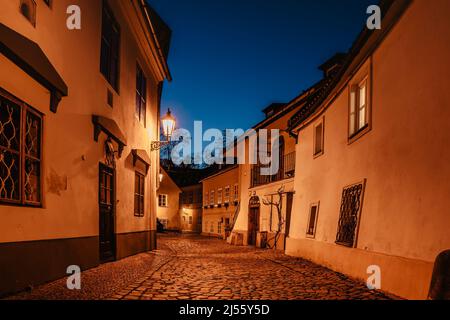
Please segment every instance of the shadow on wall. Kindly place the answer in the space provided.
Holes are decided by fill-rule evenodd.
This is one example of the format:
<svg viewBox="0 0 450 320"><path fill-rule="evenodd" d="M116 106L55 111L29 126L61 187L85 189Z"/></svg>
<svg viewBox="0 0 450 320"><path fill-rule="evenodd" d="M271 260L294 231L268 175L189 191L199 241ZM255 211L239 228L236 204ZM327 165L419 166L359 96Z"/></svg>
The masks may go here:
<svg viewBox="0 0 450 320"><path fill-rule="evenodd" d="M450 250L442 252L436 259L429 293L429 299L434 300L450 300Z"/></svg>

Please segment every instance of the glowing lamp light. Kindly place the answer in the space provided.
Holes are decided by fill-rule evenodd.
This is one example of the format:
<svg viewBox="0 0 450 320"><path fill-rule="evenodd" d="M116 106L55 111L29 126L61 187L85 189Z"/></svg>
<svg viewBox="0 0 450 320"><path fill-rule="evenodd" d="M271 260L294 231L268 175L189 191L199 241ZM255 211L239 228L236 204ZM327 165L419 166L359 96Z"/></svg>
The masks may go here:
<svg viewBox="0 0 450 320"><path fill-rule="evenodd" d="M167 113L161 120L162 127L164 136L169 140L173 133L175 129L176 124L176 120L175 119L172 115L170 110L169 108Z"/></svg>

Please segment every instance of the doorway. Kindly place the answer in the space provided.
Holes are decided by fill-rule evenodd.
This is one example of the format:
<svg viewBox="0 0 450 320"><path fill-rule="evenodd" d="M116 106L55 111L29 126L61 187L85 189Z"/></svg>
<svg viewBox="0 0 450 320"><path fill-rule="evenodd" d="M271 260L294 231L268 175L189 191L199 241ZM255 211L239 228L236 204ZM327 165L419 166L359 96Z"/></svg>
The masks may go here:
<svg viewBox="0 0 450 320"><path fill-rule="evenodd" d="M100 260L102 263L115 260L115 213L114 215L115 208L114 204L115 202L115 170L100 163L99 172L99 230Z"/></svg>
<svg viewBox="0 0 450 320"><path fill-rule="evenodd" d="M284 250L286 250L286 246L287 238L288 238L290 234L291 218L292 213L293 201L294 193L290 192L288 194L287 192L286 219L286 226L284 241Z"/></svg>
<svg viewBox="0 0 450 320"><path fill-rule="evenodd" d="M248 226L248 245L250 245L255 246L256 244L257 239L257 235L260 230L260 203L259 198L255 196L250 199L249 207Z"/></svg>

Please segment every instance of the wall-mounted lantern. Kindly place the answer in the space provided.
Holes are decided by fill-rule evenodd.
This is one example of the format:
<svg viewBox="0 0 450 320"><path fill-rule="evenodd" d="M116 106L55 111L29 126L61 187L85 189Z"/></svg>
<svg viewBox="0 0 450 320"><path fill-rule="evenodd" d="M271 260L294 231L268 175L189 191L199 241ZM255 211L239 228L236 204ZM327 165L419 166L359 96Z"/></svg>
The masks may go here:
<svg viewBox="0 0 450 320"><path fill-rule="evenodd" d="M159 150L164 146L169 144L170 143L170 139L175 129L176 124L176 120L175 119L172 115L170 109L168 109L168 111L165 116L161 119L161 126L163 131L163 135L166 137L167 141L153 141L151 144L151 151L155 151Z"/></svg>

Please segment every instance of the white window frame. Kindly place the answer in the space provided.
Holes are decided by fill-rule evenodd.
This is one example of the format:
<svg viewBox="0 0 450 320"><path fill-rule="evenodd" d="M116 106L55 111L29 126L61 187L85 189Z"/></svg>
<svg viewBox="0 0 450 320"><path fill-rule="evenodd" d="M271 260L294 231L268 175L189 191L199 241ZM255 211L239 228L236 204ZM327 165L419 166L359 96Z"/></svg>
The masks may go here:
<svg viewBox="0 0 450 320"><path fill-rule="evenodd" d="M167 208L168 206L168 195L166 194L162 194L158 195L158 206L163 208ZM165 204L163 205L161 205L162 202ZM165 200L163 201L160 200L163 199Z"/></svg>
<svg viewBox="0 0 450 320"><path fill-rule="evenodd" d="M348 136L349 144L357 140L371 130L371 86L370 73L366 72L354 82L349 85L348 130ZM361 91L364 87L364 105L361 105ZM361 118L362 114L365 118ZM360 121L364 119L364 123Z"/></svg>
<svg viewBox="0 0 450 320"><path fill-rule="evenodd" d="M324 116L320 121L313 126L313 131L314 129L313 136L314 136L313 141L313 154L314 158L321 157L324 153L324 140L325 128L325 121ZM321 132L320 150L316 150L317 144L317 138L318 140L317 134L317 130L320 126L322 127Z"/></svg>
<svg viewBox="0 0 450 320"><path fill-rule="evenodd" d="M223 200L223 189L221 188L220 187L217 191L217 204L220 205L222 204Z"/></svg>
<svg viewBox="0 0 450 320"><path fill-rule="evenodd" d="M226 186L224 190L225 190L224 193L224 202L225 204L229 204L230 202L230 186Z"/></svg>
<svg viewBox="0 0 450 320"><path fill-rule="evenodd" d="M215 192L216 191L212 190L210 192L210 205L213 206L215 205Z"/></svg>
<svg viewBox="0 0 450 320"><path fill-rule="evenodd" d="M239 184L235 184L234 186L233 193L234 201L238 201L239 199Z"/></svg>

